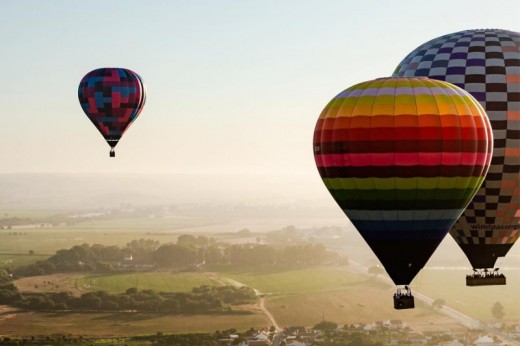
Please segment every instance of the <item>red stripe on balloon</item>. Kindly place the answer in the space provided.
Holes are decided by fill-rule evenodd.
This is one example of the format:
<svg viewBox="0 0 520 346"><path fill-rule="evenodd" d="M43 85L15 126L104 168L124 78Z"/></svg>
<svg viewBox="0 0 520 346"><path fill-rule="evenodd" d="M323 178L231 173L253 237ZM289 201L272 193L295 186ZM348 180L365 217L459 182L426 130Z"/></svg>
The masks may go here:
<svg viewBox="0 0 520 346"><path fill-rule="evenodd" d="M480 116L466 115L445 114L439 115L430 114L412 115L405 114L401 115L376 115L364 116L342 117L331 117L319 119L316 125L316 129L331 129L354 128L392 127L451 127L486 128L484 121Z"/></svg>
<svg viewBox="0 0 520 346"><path fill-rule="evenodd" d="M484 128L475 128L448 127L444 128L436 127L418 127L414 128L398 127L375 127L371 128L354 128L328 129L320 130L318 127L315 133L315 142L359 141L374 140L378 141L399 140L471 140L485 139L487 130Z"/></svg>
<svg viewBox="0 0 520 346"><path fill-rule="evenodd" d="M421 165L425 166L446 165L482 165L487 162L489 153L454 153L446 152L430 153L418 152L416 153L366 153L332 154L316 155L316 160L318 167L341 166L389 166L393 165L410 166Z"/></svg>

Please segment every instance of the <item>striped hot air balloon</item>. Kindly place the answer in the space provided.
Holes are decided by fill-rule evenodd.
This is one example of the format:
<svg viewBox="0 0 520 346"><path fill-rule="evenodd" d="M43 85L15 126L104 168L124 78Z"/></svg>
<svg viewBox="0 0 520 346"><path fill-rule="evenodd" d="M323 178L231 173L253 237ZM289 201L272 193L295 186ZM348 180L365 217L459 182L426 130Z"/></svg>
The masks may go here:
<svg viewBox="0 0 520 346"><path fill-rule="evenodd" d="M465 253L474 268L493 268L498 257L504 257L509 250L520 236L520 33L501 29L478 29L462 31L441 36L421 45L406 56L399 64L393 75L401 77L423 76L452 83L464 89L477 99L484 108L490 120L494 136L494 152L489 172L484 183L462 216L449 232ZM487 280L491 282L505 283L505 280Z"/></svg>
<svg viewBox="0 0 520 346"><path fill-rule="evenodd" d="M490 163L492 147L492 133L485 111L475 99L465 91L449 83L423 78L383 78L357 84L338 94L323 110L317 122L314 134L314 152L316 164L325 186L379 259L396 285L408 285L424 265L482 184Z"/></svg>
<svg viewBox="0 0 520 346"><path fill-rule="evenodd" d="M122 68L101 68L92 71L85 75L79 84L78 93L79 101L84 112L99 131L111 147L110 156L114 158L115 154L114 149L124 133L132 123L137 118L145 104L146 95L146 91L141 77L134 72L130 70Z"/></svg>

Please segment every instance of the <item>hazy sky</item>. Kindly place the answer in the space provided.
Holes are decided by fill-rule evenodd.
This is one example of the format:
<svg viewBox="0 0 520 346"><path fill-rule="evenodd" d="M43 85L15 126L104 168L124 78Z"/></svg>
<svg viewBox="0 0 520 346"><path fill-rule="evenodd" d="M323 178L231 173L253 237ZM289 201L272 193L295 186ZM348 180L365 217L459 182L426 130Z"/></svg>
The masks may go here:
<svg viewBox="0 0 520 346"><path fill-rule="evenodd" d="M435 37L460 30L491 27L520 31L520 1L459 1L301 1L238 1L106 1L35 1L0 1L0 101L2 113L0 117L0 173L14 172L205 173L316 174L312 151L312 134L317 117L328 101L339 92L355 83L389 75L404 56L419 45ZM109 147L81 110L77 97L77 86L84 74L97 67L123 67L133 69L142 76L148 89L147 102L142 113L118 145L116 159L108 158Z"/></svg>

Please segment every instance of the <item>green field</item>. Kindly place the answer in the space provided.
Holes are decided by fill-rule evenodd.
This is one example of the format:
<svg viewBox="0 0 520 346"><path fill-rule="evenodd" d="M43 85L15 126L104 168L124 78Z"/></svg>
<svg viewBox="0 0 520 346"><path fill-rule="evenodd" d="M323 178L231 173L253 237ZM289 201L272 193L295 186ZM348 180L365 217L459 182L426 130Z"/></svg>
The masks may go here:
<svg viewBox="0 0 520 346"><path fill-rule="evenodd" d="M265 272L261 273L247 272L234 272L200 273L196 272L184 273L174 273L164 272L112 274L100 275L88 275L75 279L75 286L81 290L90 291L104 290L110 292L124 292L127 288L136 286L140 289L151 289L164 292L173 291L189 291L193 287L203 285L220 285L233 283L226 280L228 278L259 290L267 295L284 295L331 291L338 291L355 288L365 285L369 279L365 276L336 268L322 267L313 268ZM371 285L387 285L375 282Z"/></svg>
<svg viewBox="0 0 520 346"><path fill-rule="evenodd" d="M346 288L363 284L366 280L366 277L358 274L335 268L308 268L300 269L279 271L257 272L225 272L220 274L223 275L257 289L264 293L280 295L289 294L341 290Z"/></svg>
<svg viewBox="0 0 520 346"><path fill-rule="evenodd" d="M114 293L120 293L131 287L137 287L139 290L150 289L160 292L188 292L194 287L202 285L215 285L219 286L223 284L213 275L206 273L169 273L165 272L161 273L153 272L151 273L134 273L106 275L90 275L75 279L75 286L82 291L97 291L101 290Z"/></svg>

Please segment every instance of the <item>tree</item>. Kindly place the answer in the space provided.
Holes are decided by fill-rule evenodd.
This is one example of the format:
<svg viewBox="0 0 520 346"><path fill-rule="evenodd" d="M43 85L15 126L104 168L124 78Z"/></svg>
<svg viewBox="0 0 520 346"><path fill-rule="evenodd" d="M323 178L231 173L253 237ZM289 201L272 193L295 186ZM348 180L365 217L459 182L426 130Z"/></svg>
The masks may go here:
<svg viewBox="0 0 520 346"><path fill-rule="evenodd" d="M160 246L155 253L155 259L158 265L164 267L172 267L177 268L186 266L196 264L197 258L197 253L195 248L191 247L183 246L175 244L166 244Z"/></svg>
<svg viewBox="0 0 520 346"><path fill-rule="evenodd" d="M496 301L491 310L492 313L494 317L498 319L502 319L505 315L504 308L502 304L498 301Z"/></svg>
<svg viewBox="0 0 520 346"><path fill-rule="evenodd" d="M444 299L440 298L436 298L432 303L432 307L435 309L439 309L443 307L446 303Z"/></svg>
<svg viewBox="0 0 520 346"><path fill-rule="evenodd" d="M325 320L321 322L320 322L313 327L313 329L318 330L327 331L336 330L338 326L336 323L329 321L325 321Z"/></svg>

